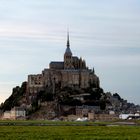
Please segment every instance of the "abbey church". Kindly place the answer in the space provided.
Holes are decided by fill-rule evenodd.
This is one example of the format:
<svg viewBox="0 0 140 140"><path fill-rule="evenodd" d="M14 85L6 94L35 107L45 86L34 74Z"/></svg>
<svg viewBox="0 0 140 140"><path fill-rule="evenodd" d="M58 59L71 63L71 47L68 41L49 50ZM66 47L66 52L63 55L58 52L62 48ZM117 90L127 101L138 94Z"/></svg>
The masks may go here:
<svg viewBox="0 0 140 140"><path fill-rule="evenodd" d="M64 55L64 61L54 61L50 62L49 67L49 68L43 70L41 74L32 75L28 75L27 89L28 93L33 94L34 94L42 90L47 87L51 86L54 87L52 92L55 92L55 85L59 85L60 88L68 87L73 88L78 88L85 89L91 86L97 88L100 86L99 83L99 78L95 75L94 70L89 69L86 65L86 61L81 58L76 57L78 56L73 56L70 46L69 33L67 35L67 40L66 49Z"/></svg>

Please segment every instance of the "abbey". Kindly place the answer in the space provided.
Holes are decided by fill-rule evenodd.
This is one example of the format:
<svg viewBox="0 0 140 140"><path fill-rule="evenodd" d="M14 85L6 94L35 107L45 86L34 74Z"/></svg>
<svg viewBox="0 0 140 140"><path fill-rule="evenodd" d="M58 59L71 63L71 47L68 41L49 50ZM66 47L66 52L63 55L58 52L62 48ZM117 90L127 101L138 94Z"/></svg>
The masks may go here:
<svg viewBox="0 0 140 140"><path fill-rule="evenodd" d="M43 70L41 74L32 75L28 75L27 90L30 94L36 93L42 90L47 87L53 87L53 91L51 92L55 92L55 85L59 86L60 88L69 87L74 88L78 88L85 89L92 86L92 87L97 88L100 86L99 83L99 78L95 75L94 70L89 69L86 65L86 61L81 58L76 57L78 56L73 56L72 52L70 48L69 33L67 35L67 40L66 49L64 55L64 61L54 61L50 62L49 67L49 68Z"/></svg>

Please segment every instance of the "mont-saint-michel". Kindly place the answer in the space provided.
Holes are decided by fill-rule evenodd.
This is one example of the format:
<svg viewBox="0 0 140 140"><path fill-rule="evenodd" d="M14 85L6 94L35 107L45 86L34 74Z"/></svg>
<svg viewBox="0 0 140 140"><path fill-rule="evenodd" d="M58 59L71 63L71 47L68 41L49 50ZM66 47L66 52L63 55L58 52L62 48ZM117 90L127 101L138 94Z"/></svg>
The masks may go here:
<svg viewBox="0 0 140 140"><path fill-rule="evenodd" d="M140 0L0 0L0 140L140 140L140 45Z"/></svg>
<svg viewBox="0 0 140 140"><path fill-rule="evenodd" d="M120 95L116 93L112 95L110 92L104 93L104 90L100 86L100 81L99 77L95 73L94 68L90 69L88 67L85 60L83 58L73 55L70 45L69 32L67 34L66 48L63 55L64 61L50 61L49 68L45 68L41 73L37 74L32 74L28 75L27 81L22 83L21 87L17 86L18 87L13 88L13 92L11 96L1 105L1 119L9 119L13 120L18 119L39 119L51 120L56 118L62 120L74 120L85 117L90 120L113 120L118 119L121 113L129 113L134 114L139 111L140 107L128 102L120 97ZM132 118L140 118L133 115Z"/></svg>

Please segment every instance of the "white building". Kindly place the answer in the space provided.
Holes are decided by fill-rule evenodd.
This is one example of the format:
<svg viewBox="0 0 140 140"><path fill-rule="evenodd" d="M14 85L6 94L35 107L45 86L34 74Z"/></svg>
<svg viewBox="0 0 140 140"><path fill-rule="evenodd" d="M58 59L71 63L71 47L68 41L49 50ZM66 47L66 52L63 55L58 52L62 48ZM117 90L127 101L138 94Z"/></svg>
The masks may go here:
<svg viewBox="0 0 140 140"><path fill-rule="evenodd" d="M12 111L5 111L3 115L3 119L6 120L7 119L12 120L25 119L26 119L26 112L24 108L19 107L15 107L10 110Z"/></svg>
<svg viewBox="0 0 140 140"><path fill-rule="evenodd" d="M5 111L3 115L2 119L6 120L11 118L11 112L9 111Z"/></svg>

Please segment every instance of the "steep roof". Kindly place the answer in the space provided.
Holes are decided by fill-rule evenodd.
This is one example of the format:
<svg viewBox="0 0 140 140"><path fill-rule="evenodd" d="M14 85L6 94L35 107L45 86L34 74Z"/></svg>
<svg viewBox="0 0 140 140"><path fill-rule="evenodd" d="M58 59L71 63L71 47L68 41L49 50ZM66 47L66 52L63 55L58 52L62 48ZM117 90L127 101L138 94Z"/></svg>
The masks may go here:
<svg viewBox="0 0 140 140"><path fill-rule="evenodd" d="M54 61L50 62L50 69L64 69L64 62L58 61Z"/></svg>
<svg viewBox="0 0 140 140"><path fill-rule="evenodd" d="M72 53L69 46L68 48L67 46L65 53L65 54L72 55Z"/></svg>
<svg viewBox="0 0 140 140"><path fill-rule="evenodd" d="M65 54L69 55L73 55L72 54L70 47L69 35L69 31L67 34L67 46L66 44L67 47L65 53Z"/></svg>

